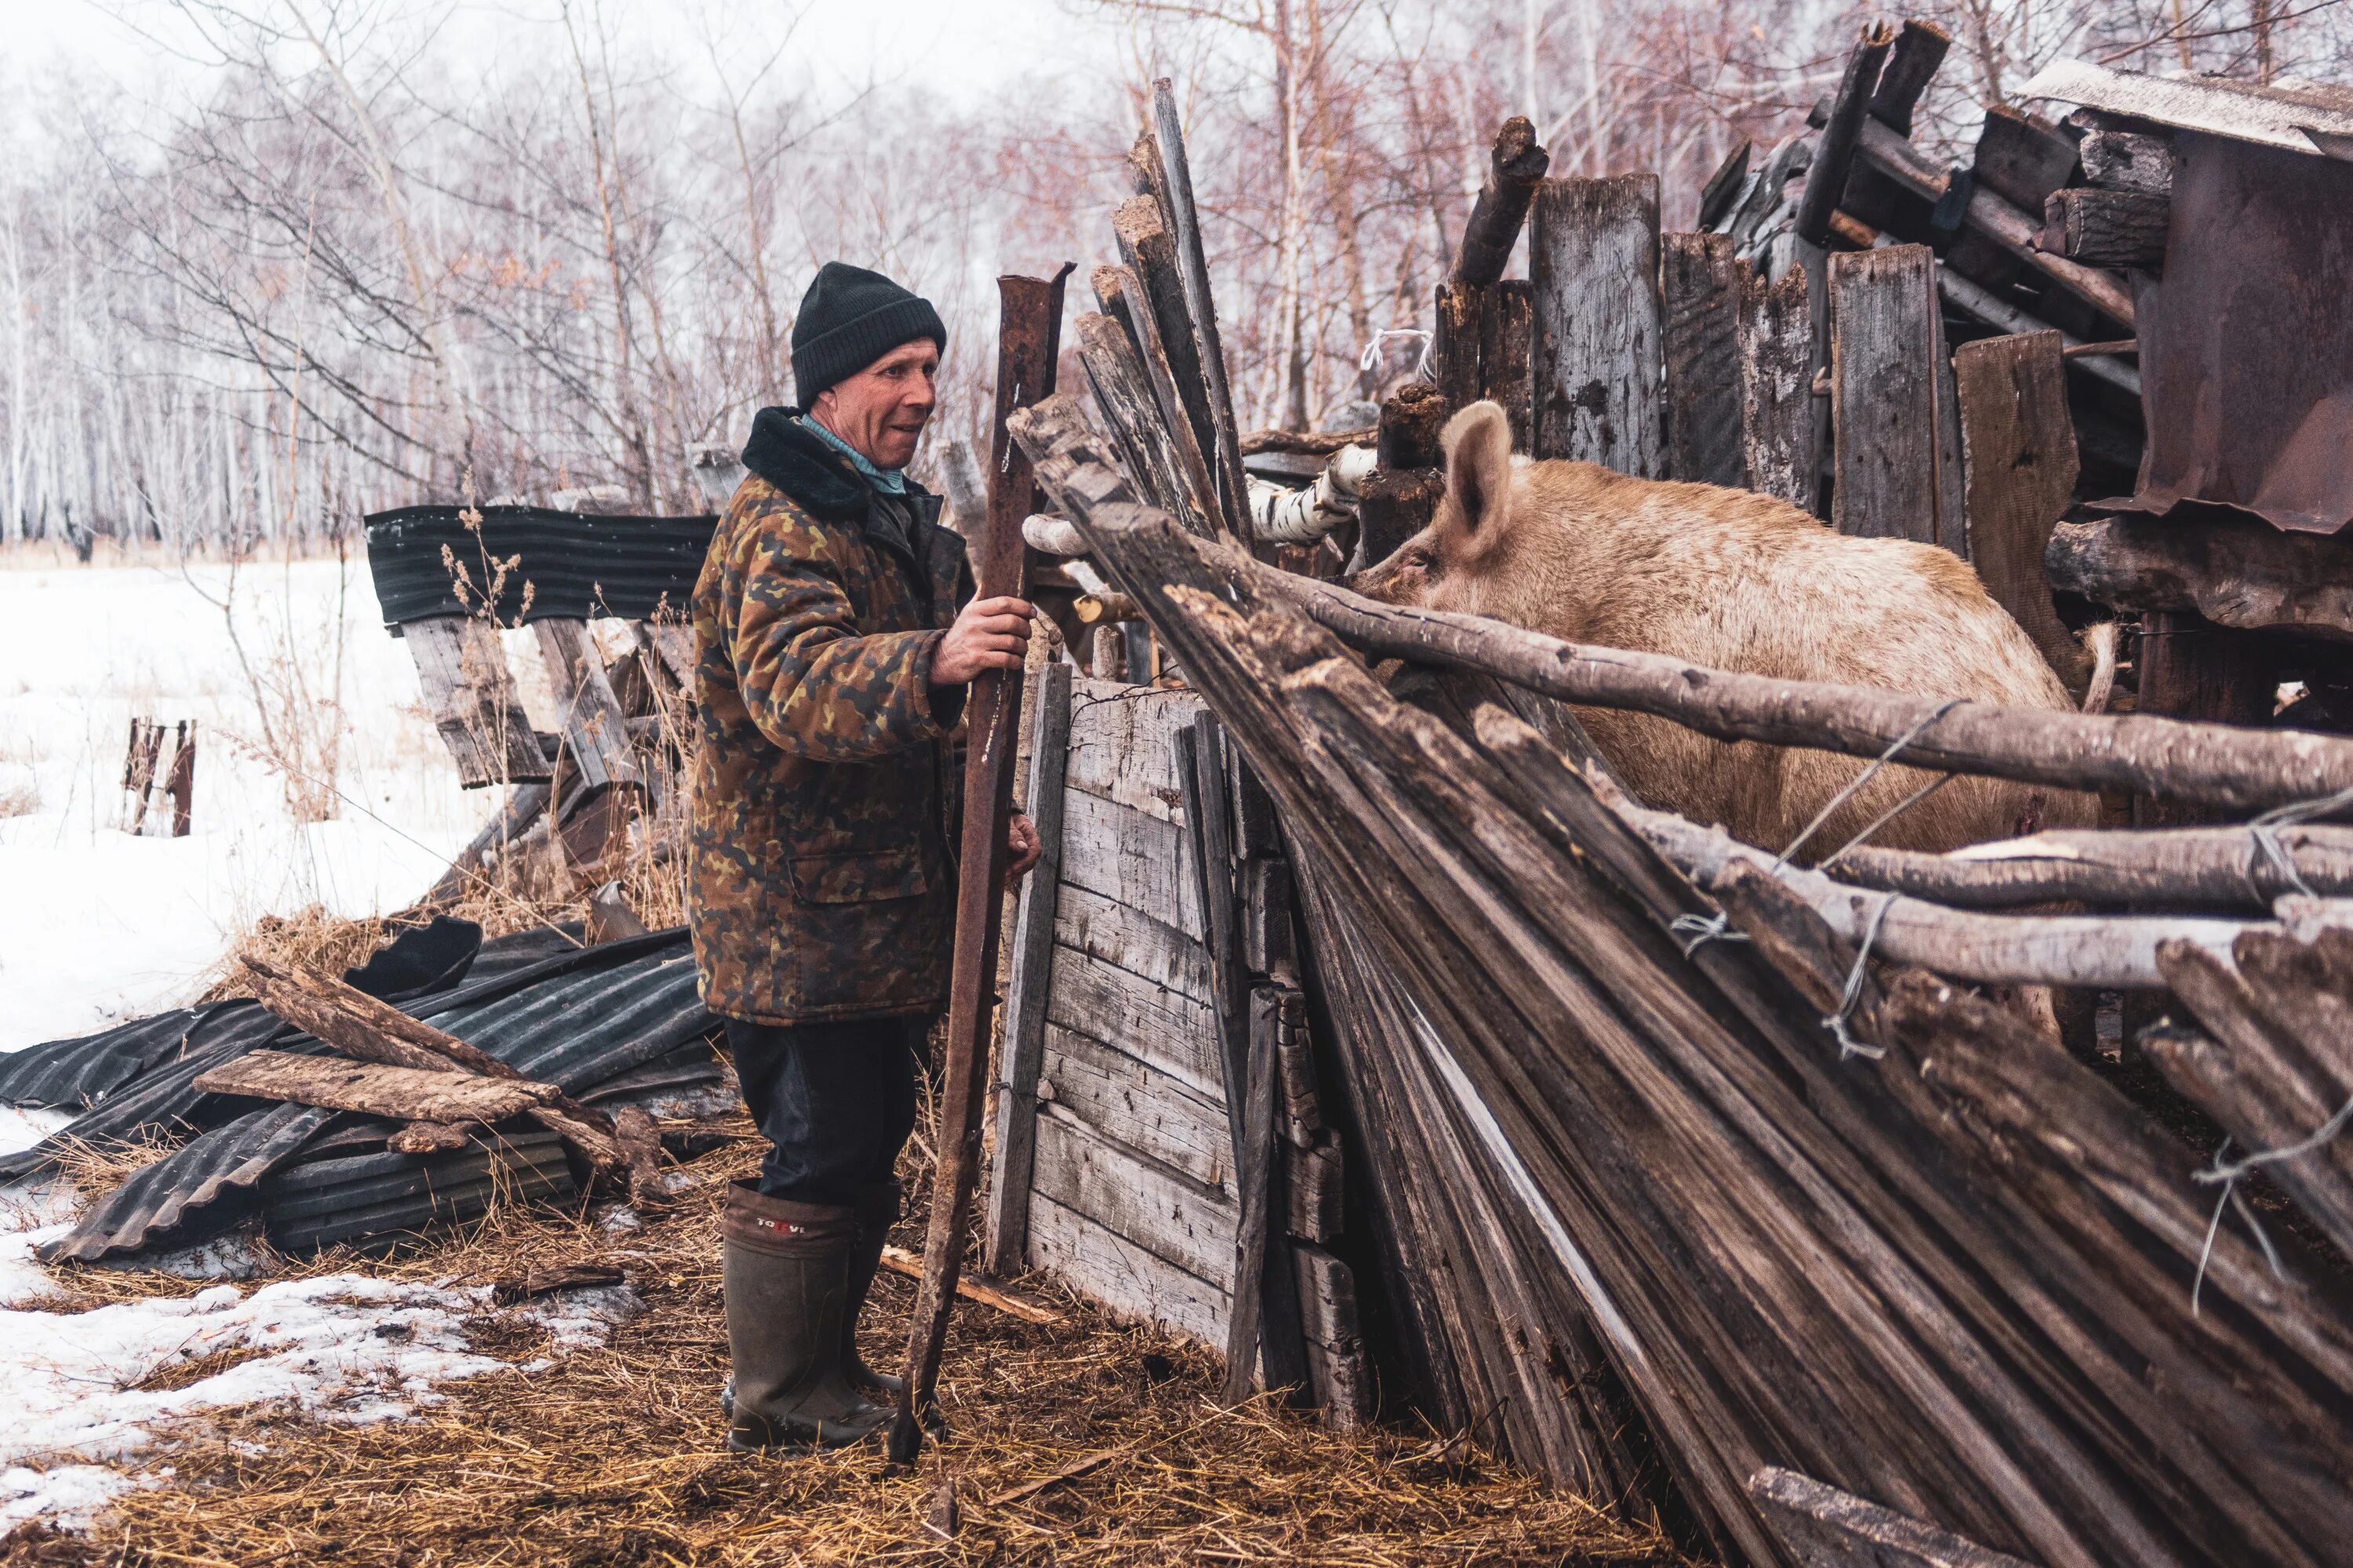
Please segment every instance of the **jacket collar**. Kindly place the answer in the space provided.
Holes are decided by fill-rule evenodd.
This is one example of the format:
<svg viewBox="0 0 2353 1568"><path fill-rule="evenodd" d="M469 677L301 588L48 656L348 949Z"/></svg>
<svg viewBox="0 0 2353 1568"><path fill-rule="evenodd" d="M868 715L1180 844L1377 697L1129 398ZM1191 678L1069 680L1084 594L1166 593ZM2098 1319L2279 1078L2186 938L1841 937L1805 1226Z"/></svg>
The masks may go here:
<svg viewBox="0 0 2353 1568"><path fill-rule="evenodd" d="M745 466L822 521L863 523L872 490L846 458L801 426L799 409L770 406L758 411L743 458ZM909 494L924 493L911 482Z"/></svg>

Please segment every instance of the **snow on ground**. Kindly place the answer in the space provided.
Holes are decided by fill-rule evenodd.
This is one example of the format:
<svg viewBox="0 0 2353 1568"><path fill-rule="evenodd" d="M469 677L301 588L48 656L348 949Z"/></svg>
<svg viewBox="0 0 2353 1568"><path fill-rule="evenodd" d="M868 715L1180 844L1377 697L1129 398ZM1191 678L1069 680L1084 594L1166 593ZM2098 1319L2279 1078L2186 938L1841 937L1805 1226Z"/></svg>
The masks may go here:
<svg viewBox="0 0 2353 1568"><path fill-rule="evenodd" d="M492 809L491 792L466 792L420 703L415 668L404 646L383 630L364 557L230 567L217 563L0 567L0 1051L96 1029L188 1000L236 934L264 913L292 914L313 903L351 917L404 907L426 889ZM298 667L311 690L332 701L338 662L342 678L336 816L330 821L298 823L286 801L286 779L263 757L261 710L219 605L230 597L247 659L267 685ZM159 837L153 811L144 837L126 832L121 773L132 717L197 721L200 735L191 837ZM526 706L544 705L543 692L524 682Z"/></svg>
<svg viewBox="0 0 2353 1568"><path fill-rule="evenodd" d="M467 793L422 707L410 656L383 630L363 559L349 563L84 566L0 565L0 1052L82 1033L192 1000L237 933L266 913L292 914L312 904L359 917L406 906L427 888L494 805L488 792ZM432 1384L508 1368L467 1348L464 1321L491 1310L487 1289L421 1286L349 1274L126 1302L79 1312L40 1310L64 1288L32 1258L37 1244L63 1232L78 1195L57 1182L0 1190L0 1375L12 1412L0 1425L0 1533L27 1517L80 1523L125 1489L159 1475L175 1428L200 1425L206 1413L269 1402L348 1422L394 1419L435 1398ZM308 688L332 700L341 662L337 808L329 821L298 822L262 742L261 709L219 605L229 597L246 658L268 686L299 665ZM126 832L121 781L130 719L200 726L192 835L180 839ZM630 1291L572 1291L510 1313L547 1327L560 1347L593 1342L636 1309ZM0 1152L26 1146L71 1119L65 1113L0 1109ZM173 1260L179 1271L216 1279L251 1272L234 1239ZM530 661L510 658L533 722L549 728L545 684ZM179 1388L171 1370L204 1357L219 1358Z"/></svg>

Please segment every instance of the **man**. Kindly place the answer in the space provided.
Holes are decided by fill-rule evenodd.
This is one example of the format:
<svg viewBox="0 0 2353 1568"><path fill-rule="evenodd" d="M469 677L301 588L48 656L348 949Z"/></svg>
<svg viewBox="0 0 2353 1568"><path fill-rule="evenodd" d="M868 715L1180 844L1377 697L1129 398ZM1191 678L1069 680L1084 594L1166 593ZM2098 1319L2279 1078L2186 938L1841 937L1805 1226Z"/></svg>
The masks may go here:
<svg viewBox="0 0 2353 1568"><path fill-rule="evenodd" d="M833 261L822 268L804 299L790 341L800 408L761 409L744 456L748 474L717 528L695 592L702 740L693 784L686 899L705 1005L721 1016L747 1106L771 1145L756 1181L735 1184L723 1215L725 1304L733 1372L729 1444L734 1449L846 1446L874 1431L899 1390L858 1359L855 1324L901 1200L893 1165L914 1121L921 1050L947 995L955 898L956 782L950 740L974 675L1020 667L1033 609L1015 596L976 602L963 540L937 522L939 502L903 474L934 408L944 327L931 304L877 274ZM1035 831L1017 816L1009 845L1016 877L1038 858Z"/></svg>

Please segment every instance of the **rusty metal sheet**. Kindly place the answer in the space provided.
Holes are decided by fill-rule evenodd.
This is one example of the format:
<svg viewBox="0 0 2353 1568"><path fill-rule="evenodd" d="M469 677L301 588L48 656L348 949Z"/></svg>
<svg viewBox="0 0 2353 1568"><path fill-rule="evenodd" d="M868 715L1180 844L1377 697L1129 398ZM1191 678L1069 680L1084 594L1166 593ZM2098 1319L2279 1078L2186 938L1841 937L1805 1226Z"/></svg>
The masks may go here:
<svg viewBox="0 0 2353 1568"><path fill-rule="evenodd" d="M2164 277L2141 288L2139 329L2147 442L2137 495L2117 506L2163 514L2186 502L2210 502L2260 515L2281 529L2333 534L2353 520L2353 164L2192 132L2180 133Z"/></svg>

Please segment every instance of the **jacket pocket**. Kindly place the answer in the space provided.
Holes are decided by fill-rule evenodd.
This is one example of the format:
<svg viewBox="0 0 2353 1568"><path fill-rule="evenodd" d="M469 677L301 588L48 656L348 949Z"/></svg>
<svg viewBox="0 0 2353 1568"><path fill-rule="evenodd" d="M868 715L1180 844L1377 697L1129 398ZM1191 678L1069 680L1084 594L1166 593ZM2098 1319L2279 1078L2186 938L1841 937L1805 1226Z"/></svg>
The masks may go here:
<svg viewBox="0 0 2353 1568"><path fill-rule="evenodd" d="M855 904L919 897L930 889L920 846L912 846L903 848L875 852L796 856L790 860L789 872L794 894L799 901L814 904Z"/></svg>

